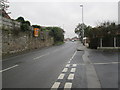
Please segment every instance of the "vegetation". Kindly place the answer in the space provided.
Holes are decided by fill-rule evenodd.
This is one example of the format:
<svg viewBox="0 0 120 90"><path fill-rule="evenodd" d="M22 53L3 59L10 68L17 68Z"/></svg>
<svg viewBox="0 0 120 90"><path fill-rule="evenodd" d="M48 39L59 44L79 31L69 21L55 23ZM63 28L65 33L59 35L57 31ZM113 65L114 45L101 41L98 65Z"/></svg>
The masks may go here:
<svg viewBox="0 0 120 90"><path fill-rule="evenodd" d="M117 38L117 42L120 35L120 25L116 25L115 22L111 22L107 21L109 22L99 23L101 24L95 27L88 26L84 24L84 36L89 38L91 47L93 46L93 48L95 48L99 46L100 38L102 38L105 43L104 42L103 46L113 46L113 38L116 37ZM83 33L82 28L82 24L78 24L75 30L75 33L81 36L81 40L83 38L82 35L82 31ZM116 43L119 44L119 42Z"/></svg>
<svg viewBox="0 0 120 90"><path fill-rule="evenodd" d="M49 35L54 38L54 43L59 45L63 43L64 41L64 30L62 28L58 27L44 27L37 25L32 25L32 27L37 28L41 29L40 30L40 31L49 32ZM31 30L30 25L31 27L31 23L28 21L24 21L26 20L22 17L19 17L15 20L21 23L21 31L30 31ZM44 36L45 35L41 35L41 38L43 36L44 39ZM39 33L40 33L40 32L39 31ZM44 33L43 32L43 34L44 34Z"/></svg>
<svg viewBox="0 0 120 90"><path fill-rule="evenodd" d="M56 43L60 42L64 42L64 30L62 28L58 27L47 27L45 28L51 32L48 34L54 38L54 42Z"/></svg>
<svg viewBox="0 0 120 90"><path fill-rule="evenodd" d="M81 36L81 39L83 37L82 34L83 33L82 28L84 28L84 37L88 37L89 35L89 31L93 28L90 26L88 26L84 24L78 24L76 28L75 29L75 33Z"/></svg>
<svg viewBox="0 0 120 90"><path fill-rule="evenodd" d="M21 31L30 31L32 29L30 27L31 25L29 21L25 21L23 17L19 17L15 20L21 23Z"/></svg>
<svg viewBox="0 0 120 90"><path fill-rule="evenodd" d="M41 28L41 26L37 25L32 25L32 27L37 28Z"/></svg>
<svg viewBox="0 0 120 90"><path fill-rule="evenodd" d="M113 21L112 23L108 22L103 22L105 23L100 23L102 24L98 26L91 29L88 34L89 38L103 37L110 36L115 36L119 34L119 30L118 25L116 25Z"/></svg>
<svg viewBox="0 0 120 90"><path fill-rule="evenodd" d="M9 8L9 4L8 0L0 0L0 9L8 10L7 9Z"/></svg>

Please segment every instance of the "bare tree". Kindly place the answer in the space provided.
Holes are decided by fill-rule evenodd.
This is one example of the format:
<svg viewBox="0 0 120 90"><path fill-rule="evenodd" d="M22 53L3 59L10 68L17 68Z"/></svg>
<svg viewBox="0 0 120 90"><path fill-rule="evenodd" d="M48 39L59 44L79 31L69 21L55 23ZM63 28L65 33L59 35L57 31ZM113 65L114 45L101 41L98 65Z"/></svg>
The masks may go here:
<svg viewBox="0 0 120 90"><path fill-rule="evenodd" d="M7 10L9 8L9 4L8 0L0 0L0 9L3 10L1 9Z"/></svg>

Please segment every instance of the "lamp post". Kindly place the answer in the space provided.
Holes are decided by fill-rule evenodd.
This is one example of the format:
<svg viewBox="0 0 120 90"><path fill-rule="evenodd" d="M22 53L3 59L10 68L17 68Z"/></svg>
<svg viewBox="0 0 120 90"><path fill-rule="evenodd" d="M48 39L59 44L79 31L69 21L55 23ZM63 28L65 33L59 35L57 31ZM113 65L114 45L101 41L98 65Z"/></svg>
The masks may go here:
<svg viewBox="0 0 120 90"><path fill-rule="evenodd" d="M83 5L80 5L80 6L82 9L82 23L84 23L83 16Z"/></svg>
<svg viewBox="0 0 120 90"><path fill-rule="evenodd" d="M84 17L83 17L83 5L80 5L81 8L82 8L82 39L84 38ZM83 40L82 40L83 41Z"/></svg>

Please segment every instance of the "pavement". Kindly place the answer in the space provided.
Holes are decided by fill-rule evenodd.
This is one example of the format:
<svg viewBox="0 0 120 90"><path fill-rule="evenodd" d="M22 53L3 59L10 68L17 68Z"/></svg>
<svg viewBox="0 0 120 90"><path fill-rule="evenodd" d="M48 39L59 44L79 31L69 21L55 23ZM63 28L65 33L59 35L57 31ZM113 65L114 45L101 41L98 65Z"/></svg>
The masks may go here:
<svg viewBox="0 0 120 90"><path fill-rule="evenodd" d="M96 50L94 50L88 49L79 42L67 42L64 44L59 46L55 46L27 53L26 53L12 57L6 59L1 63L3 63L2 67L4 68L0 71L3 75L2 79L3 83L3 88L52 88L50 89L59 88L67 88L67 90L73 88L109 88L113 89L114 88L118 88L118 65L119 63L118 58L119 52L107 52Z"/></svg>

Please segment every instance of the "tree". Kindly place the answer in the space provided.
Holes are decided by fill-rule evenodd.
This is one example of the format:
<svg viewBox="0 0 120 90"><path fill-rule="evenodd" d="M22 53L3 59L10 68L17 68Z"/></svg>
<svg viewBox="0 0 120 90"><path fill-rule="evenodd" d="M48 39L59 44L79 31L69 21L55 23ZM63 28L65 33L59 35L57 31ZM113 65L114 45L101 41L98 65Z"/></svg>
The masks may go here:
<svg viewBox="0 0 120 90"><path fill-rule="evenodd" d="M0 0L0 9L3 10L3 9L6 10L9 8L9 4L8 0Z"/></svg>
<svg viewBox="0 0 120 90"><path fill-rule="evenodd" d="M21 30L24 31L30 31L30 27L31 25L29 21L24 21L26 20L22 17L19 17L15 20L21 23Z"/></svg>
<svg viewBox="0 0 120 90"><path fill-rule="evenodd" d="M29 26L31 26L31 23L29 21L25 21L25 23Z"/></svg>
<svg viewBox="0 0 120 90"><path fill-rule="evenodd" d="M64 30L59 27L48 27L46 28L50 31L49 35L53 37L54 37L54 41L57 42L63 42L64 40Z"/></svg>
<svg viewBox="0 0 120 90"><path fill-rule="evenodd" d="M41 28L41 26L37 25L32 25L32 27L37 28Z"/></svg>
<svg viewBox="0 0 120 90"><path fill-rule="evenodd" d="M84 37L88 37L89 35L89 33L92 28L91 26L88 26L84 24L80 24L80 22L75 29L75 32L80 38L82 42L83 36L83 28L84 30Z"/></svg>
<svg viewBox="0 0 120 90"><path fill-rule="evenodd" d="M30 29L28 24L24 23L22 23L21 28L22 31L29 31Z"/></svg>
<svg viewBox="0 0 120 90"><path fill-rule="evenodd" d="M19 17L15 20L22 23L26 22L25 21L23 17Z"/></svg>

